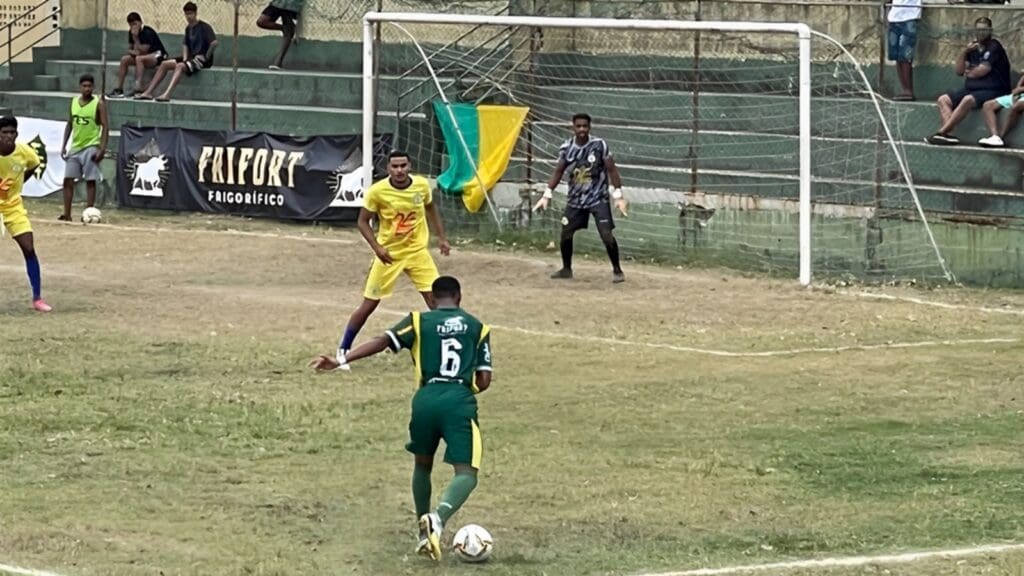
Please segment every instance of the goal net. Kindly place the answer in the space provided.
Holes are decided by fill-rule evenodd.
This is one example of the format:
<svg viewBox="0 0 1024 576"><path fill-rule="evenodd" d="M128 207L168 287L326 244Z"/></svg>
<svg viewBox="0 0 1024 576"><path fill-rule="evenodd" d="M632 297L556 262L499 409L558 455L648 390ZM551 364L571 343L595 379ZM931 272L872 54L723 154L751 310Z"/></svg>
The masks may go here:
<svg viewBox="0 0 1024 576"><path fill-rule="evenodd" d="M616 234L623 256L641 261L718 266L810 279L846 278L873 281L951 279L898 146L899 119L894 108L876 100L851 56L841 46L798 25L438 15L369 14L364 28L365 69L364 132L394 132L396 146L411 154L414 170L450 184L453 163L472 173L472 187L489 189L477 213L467 210L466 187L439 192L447 224L459 234L487 241L552 248L557 243L566 191L564 180L556 190L552 208L540 215L530 212L554 170L560 145L572 136L571 117L578 112L592 116L592 135L606 140L620 173L630 208L628 217L616 219ZM485 122L485 113L512 108L526 111L520 126ZM577 235L576 248L603 255L603 247L593 226ZM485 157L501 138L512 139L503 171Z"/></svg>

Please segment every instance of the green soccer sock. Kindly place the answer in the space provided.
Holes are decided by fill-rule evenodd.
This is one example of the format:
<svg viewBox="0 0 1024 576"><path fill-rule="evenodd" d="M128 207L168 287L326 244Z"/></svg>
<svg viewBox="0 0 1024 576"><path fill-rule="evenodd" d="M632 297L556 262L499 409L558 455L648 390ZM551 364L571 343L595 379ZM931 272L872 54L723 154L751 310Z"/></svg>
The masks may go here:
<svg viewBox="0 0 1024 576"><path fill-rule="evenodd" d="M417 518L430 512L431 493L432 489L431 482L431 468L427 467L415 466L412 481L412 488Z"/></svg>
<svg viewBox="0 0 1024 576"><path fill-rule="evenodd" d="M441 518L443 526L447 524L449 519L461 508L477 485L477 478L475 474L456 474L455 476L445 491L437 510L438 514Z"/></svg>

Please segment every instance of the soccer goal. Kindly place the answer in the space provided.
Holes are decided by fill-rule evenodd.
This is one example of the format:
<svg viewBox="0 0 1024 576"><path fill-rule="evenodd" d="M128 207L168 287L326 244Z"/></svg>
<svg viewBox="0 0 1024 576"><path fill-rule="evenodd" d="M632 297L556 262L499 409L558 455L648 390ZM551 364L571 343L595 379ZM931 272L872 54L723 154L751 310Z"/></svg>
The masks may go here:
<svg viewBox="0 0 1024 576"><path fill-rule="evenodd" d="M475 220L492 220L509 238L556 240L566 186L557 187L554 207L541 216L528 209L545 189L563 142L572 137L571 117L578 112L592 116L592 135L606 140L622 178L630 215L615 222L622 254L637 260L704 264L795 276L805 285L817 279L844 277L874 280L952 280L907 167L898 136L899 110L878 99L850 51L800 23L731 22L394 13L366 13L363 40L363 123L365 180L371 178L373 133L394 133L396 145L412 154L415 171L440 179L448 219L470 223L465 211L480 208ZM596 232L577 234L577 245L601 249Z"/></svg>

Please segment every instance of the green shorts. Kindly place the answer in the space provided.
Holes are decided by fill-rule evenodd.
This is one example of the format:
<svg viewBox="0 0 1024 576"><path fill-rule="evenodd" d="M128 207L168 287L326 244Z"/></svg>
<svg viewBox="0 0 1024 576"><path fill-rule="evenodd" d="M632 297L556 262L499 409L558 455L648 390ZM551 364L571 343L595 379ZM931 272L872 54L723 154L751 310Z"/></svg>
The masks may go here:
<svg viewBox="0 0 1024 576"><path fill-rule="evenodd" d="M1021 98L1019 96L1015 97L1011 94L1009 94L996 98L996 101L1002 108L1007 109L1012 108L1015 102Z"/></svg>
<svg viewBox="0 0 1024 576"><path fill-rule="evenodd" d="M440 440L444 439L446 446L444 461L450 464L465 464L479 470L482 456L482 443L477 416L477 403L472 391L460 384L437 383L424 386L417 391L412 400L412 414L409 426L410 440L406 447L409 452L421 456L435 456Z"/></svg>

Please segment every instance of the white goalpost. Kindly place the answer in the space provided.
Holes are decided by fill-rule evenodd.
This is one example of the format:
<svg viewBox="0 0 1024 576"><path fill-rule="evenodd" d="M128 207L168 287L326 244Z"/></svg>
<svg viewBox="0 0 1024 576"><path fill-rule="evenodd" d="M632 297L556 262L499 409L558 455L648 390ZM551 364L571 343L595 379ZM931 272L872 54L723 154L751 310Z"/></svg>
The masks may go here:
<svg viewBox="0 0 1024 576"><path fill-rule="evenodd" d="M928 223L898 143L875 96L852 56L838 43L816 62L811 40L821 36L802 23L733 22L369 12L363 19L363 103L362 120L364 188L373 183L373 137L383 122L419 116L427 101L404 105L400 99L427 83L454 123L451 102L488 103L491 99L531 107L528 122L504 182L534 186L546 179L535 175L551 166L550 151L559 138L569 137L564 94L576 91L603 106L604 116L595 114L595 136L607 125L630 136L624 144L607 137L612 150L626 148L620 164L635 175L624 184L627 194L655 198L641 206L637 237L621 243L643 255L664 252L673 241L688 255L694 246L681 222L696 198L733 214L711 222L716 242L708 249L739 254L770 270L777 260L794 261L799 283L809 286L814 276L862 265L850 263L863 243L867 267L884 268L882 276L951 278ZM427 120L400 130L404 138L429 143L423 157L437 157L443 147ZM796 212L795 250L786 249L788 213ZM456 145L473 161L466 136L459 131ZM503 218L488 195L487 208L500 227ZM670 212L673 205L681 206L677 231ZM820 117L814 117L815 97L824 98ZM416 85L412 71L430 77ZM637 109L651 108L641 123ZM384 81L395 82L395 88L379 89ZM480 87L487 87L483 95L467 96ZM749 38L770 38L761 45ZM784 123L794 115L795 127ZM389 101L399 91L398 104Z"/></svg>

